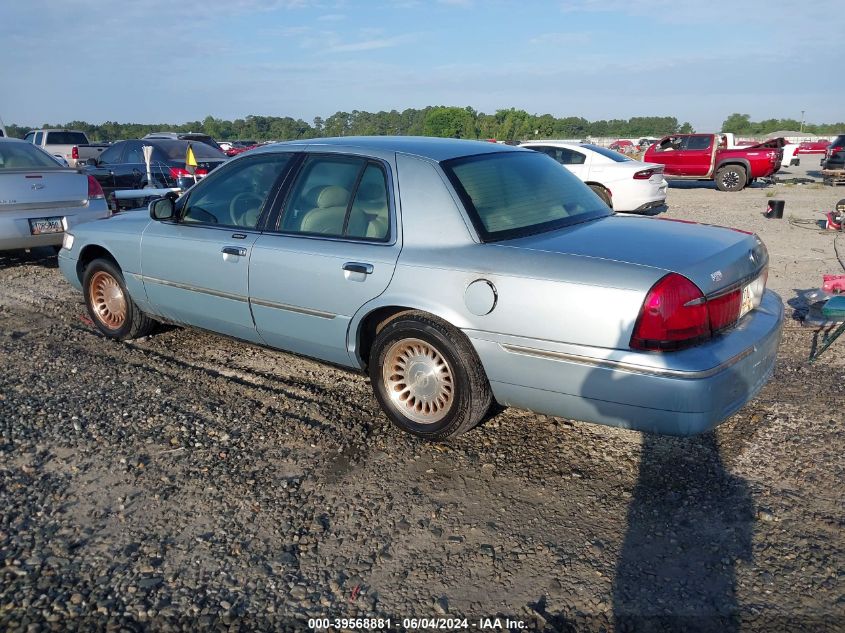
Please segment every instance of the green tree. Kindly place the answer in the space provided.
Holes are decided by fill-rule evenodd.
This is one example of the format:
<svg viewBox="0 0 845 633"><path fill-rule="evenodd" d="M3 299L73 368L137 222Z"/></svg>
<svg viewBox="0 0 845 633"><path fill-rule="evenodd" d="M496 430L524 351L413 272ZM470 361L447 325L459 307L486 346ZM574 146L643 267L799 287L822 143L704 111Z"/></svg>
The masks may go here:
<svg viewBox="0 0 845 633"><path fill-rule="evenodd" d="M733 113L723 122L721 131L725 132L729 132L737 134L748 134L752 133L753 126L750 120L750 115L747 114Z"/></svg>
<svg viewBox="0 0 845 633"><path fill-rule="evenodd" d="M424 136L431 136L453 138L477 138L476 121L472 113L463 108L455 107L435 107L428 111L424 119L423 132Z"/></svg>

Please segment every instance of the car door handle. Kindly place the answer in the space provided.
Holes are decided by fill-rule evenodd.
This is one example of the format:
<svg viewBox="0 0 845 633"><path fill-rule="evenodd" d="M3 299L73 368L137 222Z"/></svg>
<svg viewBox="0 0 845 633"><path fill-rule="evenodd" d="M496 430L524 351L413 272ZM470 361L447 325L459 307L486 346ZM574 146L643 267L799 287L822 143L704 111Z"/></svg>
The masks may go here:
<svg viewBox="0 0 845 633"><path fill-rule="evenodd" d="M247 255L247 249L242 247L230 246L224 246L221 250L222 253L226 255L231 255L243 257Z"/></svg>
<svg viewBox="0 0 845 633"><path fill-rule="evenodd" d="M372 273L374 269L373 265L365 263L351 262L346 262L342 267L344 271L359 273L368 275Z"/></svg>

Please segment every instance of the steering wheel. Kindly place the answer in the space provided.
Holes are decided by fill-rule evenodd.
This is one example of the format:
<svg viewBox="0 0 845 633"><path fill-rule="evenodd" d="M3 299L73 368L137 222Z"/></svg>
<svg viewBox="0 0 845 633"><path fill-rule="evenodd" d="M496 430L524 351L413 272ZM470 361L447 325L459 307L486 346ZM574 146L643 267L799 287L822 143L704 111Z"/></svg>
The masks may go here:
<svg viewBox="0 0 845 633"><path fill-rule="evenodd" d="M232 199L229 206L229 215L233 225L238 226L242 226L240 220L253 208L260 208L264 201L262 197L255 193L247 191L236 194ZM257 201L257 205L253 206L243 202L251 199ZM239 206L243 207L239 210Z"/></svg>

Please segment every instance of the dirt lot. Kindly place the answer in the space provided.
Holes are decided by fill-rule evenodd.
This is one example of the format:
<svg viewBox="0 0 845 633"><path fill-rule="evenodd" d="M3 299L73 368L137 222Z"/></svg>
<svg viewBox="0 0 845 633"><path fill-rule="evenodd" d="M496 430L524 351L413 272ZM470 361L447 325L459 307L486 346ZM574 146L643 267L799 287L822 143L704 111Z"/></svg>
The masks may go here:
<svg viewBox="0 0 845 633"><path fill-rule="evenodd" d="M447 446L420 443L393 429L380 414L365 379L315 362L173 327L129 345L106 341L85 323L80 295L65 284L48 253L0 254L0 628L11 631L77 628L194 629L199 627L308 629L308 617L390 616L391 628L404 629L403 617L467 617L470 630L498 615L547 631L845 631L845 429L845 340L812 367L805 362L813 333L791 321L785 331L777 375L759 396L714 433L683 441L509 410ZM772 260L769 285L789 301L799 289L819 286L822 272L840 272L831 236L787 219L817 219L845 194L845 188L757 185L738 194L719 193L705 182L671 187L666 215L757 231L768 245ZM785 220L766 220L760 215L770 198L786 200Z"/></svg>

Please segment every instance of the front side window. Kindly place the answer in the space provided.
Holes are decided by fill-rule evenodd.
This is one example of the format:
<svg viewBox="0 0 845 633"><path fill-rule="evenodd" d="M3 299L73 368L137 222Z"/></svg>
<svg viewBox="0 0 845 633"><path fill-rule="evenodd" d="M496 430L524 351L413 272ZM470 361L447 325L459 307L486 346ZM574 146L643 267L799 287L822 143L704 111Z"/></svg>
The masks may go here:
<svg viewBox="0 0 845 633"><path fill-rule="evenodd" d="M260 218L274 185L284 171L290 159L290 154L278 153L261 155L238 161L222 168L196 185L193 189L181 213L181 221L186 224L196 223L256 229Z"/></svg>
<svg viewBox="0 0 845 633"><path fill-rule="evenodd" d="M585 185L575 176L547 156L534 152L506 152L465 157L442 163L444 170L461 198L481 238L485 241L507 239L559 228L612 214L609 208Z"/></svg>
<svg viewBox="0 0 845 633"><path fill-rule="evenodd" d="M279 228L282 232L383 241L389 237L389 208L385 173L382 167L362 157L333 156L310 156L304 163L300 174L290 196Z"/></svg>

